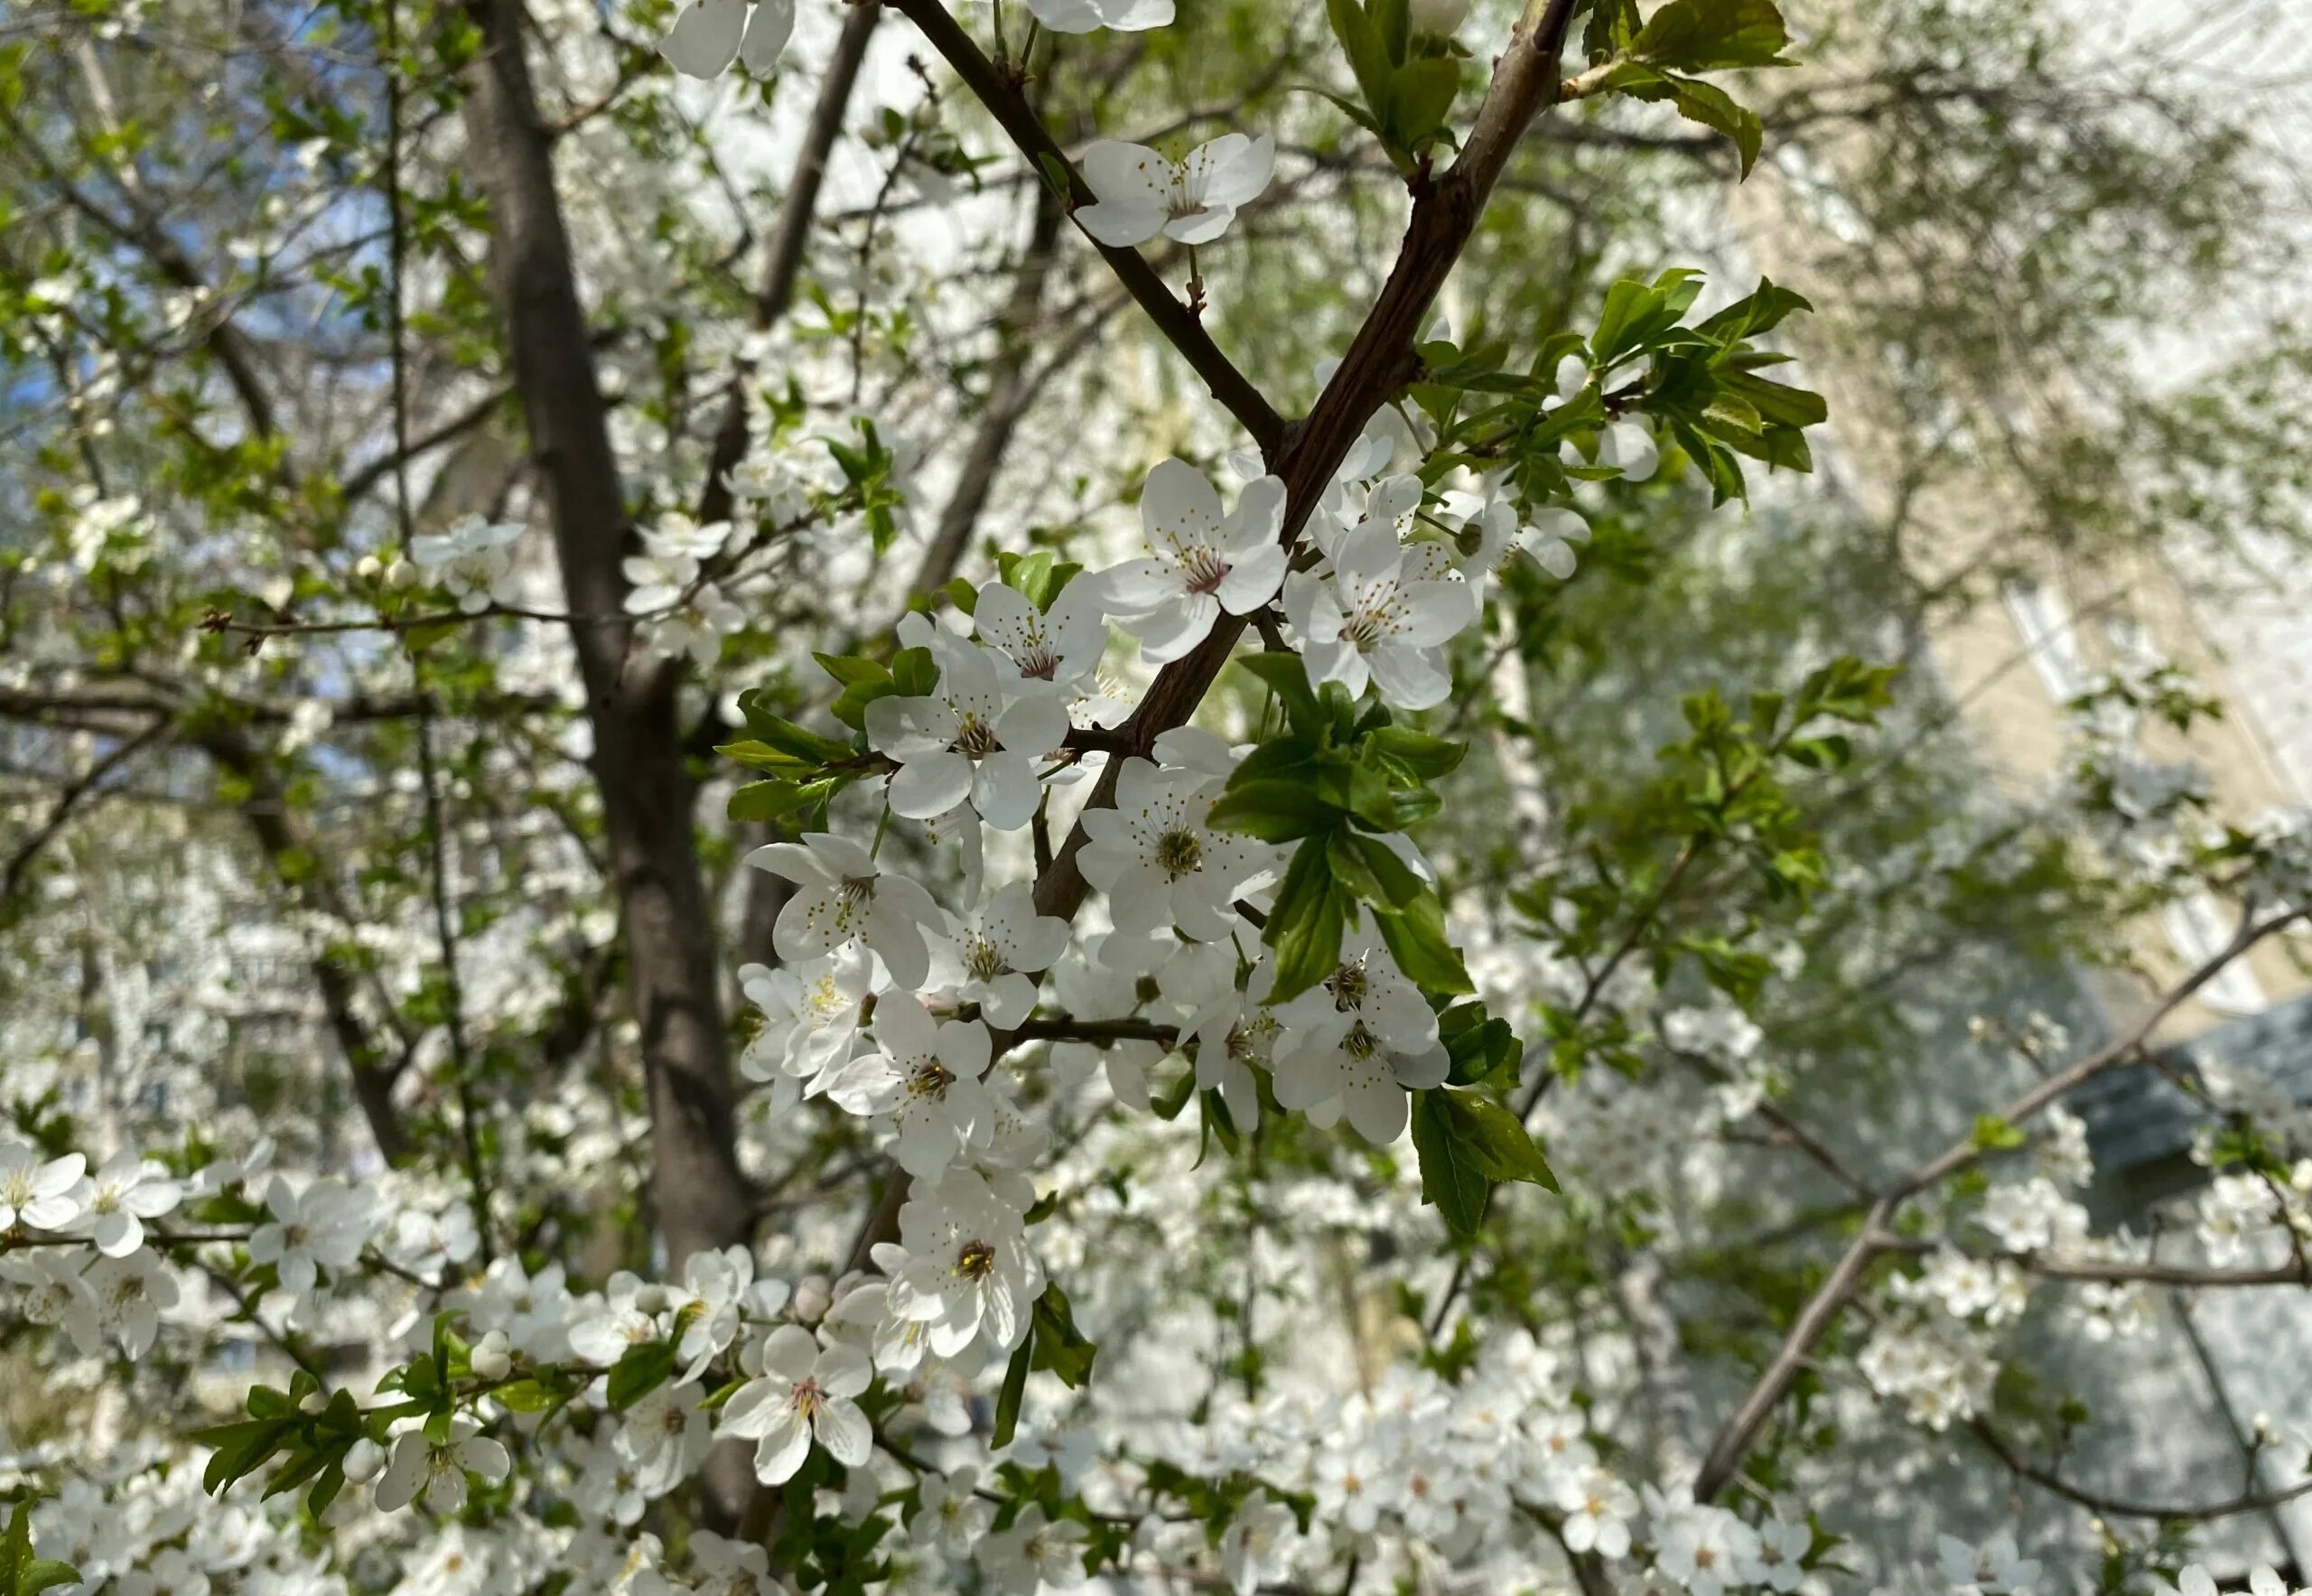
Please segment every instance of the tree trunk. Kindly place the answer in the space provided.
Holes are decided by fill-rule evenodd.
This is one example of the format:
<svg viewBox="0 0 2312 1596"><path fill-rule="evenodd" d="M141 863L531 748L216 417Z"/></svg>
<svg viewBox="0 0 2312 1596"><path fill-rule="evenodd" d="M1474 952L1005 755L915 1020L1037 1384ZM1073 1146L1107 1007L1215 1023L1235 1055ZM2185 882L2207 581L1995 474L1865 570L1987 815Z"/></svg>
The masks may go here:
<svg viewBox="0 0 2312 1596"><path fill-rule="evenodd" d="M540 120L524 55L519 0L468 0L484 46L470 70L464 113L473 172L490 208L491 275L529 436L530 453L543 481L569 611L589 620L572 627L594 739L592 767L601 794L612 875L619 896L653 1123L653 1203L674 1268L692 1253L748 1239L749 1206L735 1155L732 1089L718 986L718 947L694 841L695 786L685 770L675 669L652 662L628 665L630 628L621 618L628 587L620 569L630 529L554 177L549 134Z"/></svg>

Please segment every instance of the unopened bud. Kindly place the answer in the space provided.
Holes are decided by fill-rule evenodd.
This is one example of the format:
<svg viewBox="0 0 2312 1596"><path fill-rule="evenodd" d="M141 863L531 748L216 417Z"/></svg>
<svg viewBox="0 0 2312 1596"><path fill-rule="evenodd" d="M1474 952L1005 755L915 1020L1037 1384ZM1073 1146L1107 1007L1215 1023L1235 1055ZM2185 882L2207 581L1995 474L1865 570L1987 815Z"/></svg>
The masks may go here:
<svg viewBox="0 0 2312 1596"><path fill-rule="evenodd" d="M1412 32L1448 37L1456 33L1470 12L1470 0L1412 0L1407 11Z"/></svg>
<svg viewBox="0 0 2312 1596"><path fill-rule="evenodd" d="M510 1373L513 1363L509 1339L503 1330L491 1330L471 1349L470 1361L474 1374L484 1379L496 1380L504 1378Z"/></svg>
<svg viewBox="0 0 2312 1596"><path fill-rule="evenodd" d="M833 1299L830 1283L823 1274L810 1274L797 1283L789 1311L797 1321L806 1325L814 1325L823 1319L832 1305Z"/></svg>
<svg viewBox="0 0 2312 1596"><path fill-rule="evenodd" d="M385 574L387 584L393 588L405 590L419 585L421 574L415 565L406 559L396 557L387 569Z"/></svg>
<svg viewBox="0 0 2312 1596"><path fill-rule="evenodd" d="M341 1464L341 1470L347 1479L356 1483L366 1482L378 1474L384 1461L384 1451L377 1442L365 1436L354 1442L346 1453Z"/></svg>

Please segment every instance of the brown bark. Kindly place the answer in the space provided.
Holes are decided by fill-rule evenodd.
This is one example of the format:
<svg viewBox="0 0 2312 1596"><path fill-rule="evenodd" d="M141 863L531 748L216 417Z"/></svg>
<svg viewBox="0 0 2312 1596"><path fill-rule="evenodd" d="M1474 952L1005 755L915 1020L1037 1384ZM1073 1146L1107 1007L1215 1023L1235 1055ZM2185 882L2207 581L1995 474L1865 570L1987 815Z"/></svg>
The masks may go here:
<svg viewBox="0 0 2312 1596"><path fill-rule="evenodd" d="M718 948L694 839L695 784L685 771L674 669L628 661L630 627L620 622L572 628L594 740L592 767L602 798L608 851L628 946L630 1000L639 1021L653 1128L653 1205L671 1260L747 1238L749 1205L735 1156L732 1082L717 983ZM489 205L491 275L535 462L544 488L569 611L592 616L621 613L628 587L620 568L630 528L553 171L551 130L540 119L524 52L519 0L468 0L483 47L470 69L464 114L473 173Z"/></svg>

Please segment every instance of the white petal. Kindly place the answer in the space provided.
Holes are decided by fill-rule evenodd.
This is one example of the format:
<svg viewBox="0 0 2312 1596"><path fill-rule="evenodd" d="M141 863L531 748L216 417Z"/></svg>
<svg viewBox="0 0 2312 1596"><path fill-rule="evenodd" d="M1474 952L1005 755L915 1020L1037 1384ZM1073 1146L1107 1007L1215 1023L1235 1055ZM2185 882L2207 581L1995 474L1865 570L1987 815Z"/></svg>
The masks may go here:
<svg viewBox="0 0 2312 1596"><path fill-rule="evenodd" d="M795 0L757 0L748 23L739 56L743 67L751 75L761 76L769 74L792 34L795 20Z"/></svg>
<svg viewBox="0 0 2312 1596"><path fill-rule="evenodd" d="M659 46L661 55L680 72L698 78L713 78L726 70L737 57L747 20L746 0L696 0L676 20Z"/></svg>

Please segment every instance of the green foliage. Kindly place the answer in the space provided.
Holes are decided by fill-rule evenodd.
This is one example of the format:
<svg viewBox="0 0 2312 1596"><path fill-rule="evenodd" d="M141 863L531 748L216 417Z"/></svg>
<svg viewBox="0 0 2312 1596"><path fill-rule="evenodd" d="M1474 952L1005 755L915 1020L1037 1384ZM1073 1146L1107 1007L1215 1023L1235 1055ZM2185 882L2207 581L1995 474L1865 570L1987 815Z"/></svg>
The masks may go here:
<svg viewBox="0 0 2312 1596"><path fill-rule="evenodd" d="M1593 66L1577 80L1581 94L1613 92L1638 100L1671 103L1682 116L1726 136L1736 145L1742 176L1747 178L1760 152L1764 132L1760 117L1719 87L1688 74L1714 70L1795 65L1785 51L1788 42L1784 20L1772 0L1667 0L1639 25L1633 0L1604 0L1593 14L1583 42Z"/></svg>
<svg viewBox="0 0 2312 1596"><path fill-rule="evenodd" d="M5 1535L0 1536L0 1596L32 1596L54 1586L76 1582L79 1577L76 1568L59 1560L35 1557L31 1526L32 1501L20 1498L14 1506Z"/></svg>
<svg viewBox="0 0 2312 1596"><path fill-rule="evenodd" d="M1276 955L1273 1001L1282 1002L1324 979L1338 966L1344 933L1360 912L1370 915L1404 973L1426 992L1446 996L1473 991L1460 957L1446 938L1441 900L1382 838L1436 812L1440 801L1429 784L1457 768L1465 745L1397 726L1377 703L1361 713L1338 682L1312 691L1301 659L1291 654L1259 654L1242 663L1265 684L1284 709L1286 730L1242 761L1210 812L1210 824L1275 843L1298 842L1263 937Z"/></svg>
<svg viewBox="0 0 2312 1596"><path fill-rule="evenodd" d="M1426 165L1434 146L1454 143L1449 126L1453 103L1460 87L1463 51L1450 41L1412 33L1406 0L1327 0L1327 16L1357 84L1359 98L1355 100L1319 90L1360 126L1375 136L1398 169L1410 175Z"/></svg>
<svg viewBox="0 0 2312 1596"><path fill-rule="evenodd" d="M997 1398L991 1444L999 1448L1008 1444L1014 1435L1028 1375L1031 1369L1054 1373L1071 1389L1081 1388L1089 1379L1098 1349L1076 1328L1067 1297L1057 1283L1050 1283L1032 1306L1029 1331L1012 1355Z"/></svg>
<svg viewBox="0 0 2312 1596"><path fill-rule="evenodd" d="M1414 1092L1412 1108L1412 1134L1420 1162L1423 1202L1437 1207L1450 1229L1458 1237L1472 1236L1483 1222L1495 1185L1519 1181L1558 1190L1554 1175L1517 1115L1481 1093L1448 1087Z"/></svg>
<svg viewBox="0 0 2312 1596"><path fill-rule="evenodd" d="M247 1418L195 1431L191 1439L215 1450L203 1473L203 1489L216 1496L278 1457L281 1462L263 1493L268 1498L312 1482L306 1498L307 1509L317 1516L332 1502L344 1483L343 1461L351 1446L364 1439L382 1441L388 1415L424 1408L423 1401L364 1414L349 1390L340 1388L322 1402L320 1381L307 1370L299 1369L285 1391L257 1385L246 1396ZM420 1358L418 1364L433 1367L431 1358Z"/></svg>
<svg viewBox="0 0 2312 1596"><path fill-rule="evenodd" d="M1430 342L1420 349L1429 371L1411 394L1438 425L1440 438L1422 469L1424 481L1438 482L1455 469L1490 470L1510 462L1521 490L1534 501L1562 498L1576 479L1611 479L1620 472L1597 463L1600 434L1615 418L1642 411L1697 464L1719 504L1748 495L1742 458L1804 473L1813 468L1804 429L1823 423L1828 411L1821 397L1760 374L1790 359L1754 341L1809 305L1804 298L1764 278L1751 294L1696 323L1687 319L1703 285L1700 273L1673 268L1648 283L1625 278L1608 288L1596 327L1588 340L1564 333L1543 341L1524 374L1505 372L1506 348ZM1588 361L1591 380L1562 403L1554 395L1555 369L1570 355ZM1644 361L1644 375L1625 381L1624 369ZM1580 462L1567 465L1561 451L1570 444Z"/></svg>

